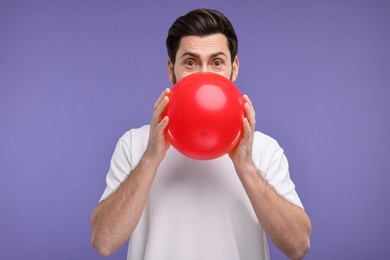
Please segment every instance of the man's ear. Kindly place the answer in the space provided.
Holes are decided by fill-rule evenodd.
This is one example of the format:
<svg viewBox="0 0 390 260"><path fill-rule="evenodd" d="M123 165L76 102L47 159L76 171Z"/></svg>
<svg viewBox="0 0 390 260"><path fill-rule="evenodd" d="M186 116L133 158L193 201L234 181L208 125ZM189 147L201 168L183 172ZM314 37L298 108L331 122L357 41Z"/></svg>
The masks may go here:
<svg viewBox="0 0 390 260"><path fill-rule="evenodd" d="M236 56L233 62L232 67L232 80L233 82L237 79L239 70L239 61L238 56Z"/></svg>
<svg viewBox="0 0 390 260"><path fill-rule="evenodd" d="M170 82L174 83L175 79L174 81L175 78L174 73L174 65L171 61L169 57L168 60L168 64L167 69L168 75Z"/></svg>

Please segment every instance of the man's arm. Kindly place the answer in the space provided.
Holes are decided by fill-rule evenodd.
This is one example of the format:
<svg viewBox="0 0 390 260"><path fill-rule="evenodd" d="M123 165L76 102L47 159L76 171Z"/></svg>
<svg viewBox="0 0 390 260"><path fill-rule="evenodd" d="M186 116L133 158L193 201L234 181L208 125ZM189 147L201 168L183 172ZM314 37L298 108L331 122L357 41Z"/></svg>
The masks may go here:
<svg viewBox="0 0 390 260"><path fill-rule="evenodd" d="M147 198L159 165L164 157L169 146L169 142L165 138L163 132L168 122L168 118L164 117L161 121L161 115L165 108L169 100L168 95L170 90L168 89L163 92L155 103L153 116L150 129L150 134L147 148L143 156L137 166L129 173L128 177L116 191L108 198L100 202L93 212L91 219L92 243L95 249L102 255L106 256L115 252L124 242L128 240L136 226L144 209Z"/></svg>
<svg viewBox="0 0 390 260"><path fill-rule="evenodd" d="M232 160L239 178L250 200L258 219L266 232L275 245L291 259L302 259L309 249L310 243L311 224L307 215L303 209L291 203L280 196L263 178L258 171L252 160L252 148L254 136L255 120L255 113L252 105L248 97L244 96L247 118L243 119L244 133L239 145L229 154Z"/></svg>

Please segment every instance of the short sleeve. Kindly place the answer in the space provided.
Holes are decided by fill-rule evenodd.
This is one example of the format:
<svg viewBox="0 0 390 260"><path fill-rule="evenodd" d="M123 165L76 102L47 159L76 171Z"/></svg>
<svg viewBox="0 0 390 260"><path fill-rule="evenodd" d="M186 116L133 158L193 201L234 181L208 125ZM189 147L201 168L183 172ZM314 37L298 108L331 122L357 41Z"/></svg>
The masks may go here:
<svg viewBox="0 0 390 260"><path fill-rule="evenodd" d="M275 140L270 137L259 132L256 132L253 150L253 159L255 164L262 175L266 180L275 190L278 194L287 200L296 205L303 208L301 201L296 191L295 186L290 177L288 161L283 149L279 145L276 140Z"/></svg>
<svg viewBox="0 0 390 260"><path fill-rule="evenodd" d="M130 145L127 141L132 139L125 140L126 136L122 136L117 143L113 154L111 159L110 166L109 170L106 177L106 188L100 200L101 201L109 197L115 190L119 188L119 187L127 177L132 169L130 154L130 150L129 149Z"/></svg>
<svg viewBox="0 0 390 260"><path fill-rule="evenodd" d="M118 141L112 156L109 170L106 177L106 188L100 200L101 201L107 198L120 187L120 186L126 179L132 170L136 167L140 160L146 148L148 141L150 125L145 125L145 126L127 131Z"/></svg>

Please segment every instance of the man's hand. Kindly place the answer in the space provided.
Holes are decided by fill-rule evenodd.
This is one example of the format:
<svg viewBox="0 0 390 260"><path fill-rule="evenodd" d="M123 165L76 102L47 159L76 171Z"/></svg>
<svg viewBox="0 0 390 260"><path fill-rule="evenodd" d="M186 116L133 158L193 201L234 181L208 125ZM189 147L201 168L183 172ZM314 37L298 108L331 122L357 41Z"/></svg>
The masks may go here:
<svg viewBox="0 0 390 260"><path fill-rule="evenodd" d="M243 119L243 135L239 143L235 149L228 154L232 160L237 173L252 205L258 219L260 223L275 245L285 253L290 259L301 259L306 253L310 246L310 240L311 224L309 218L303 209L291 203L279 195L267 182L258 171L252 160L252 148L254 139L255 121L255 111L247 95L243 96L245 103L246 118Z"/></svg>
<svg viewBox="0 0 390 260"><path fill-rule="evenodd" d="M170 145L164 134L164 130L167 125L169 120L168 115L161 119L162 114L166 107L169 101L169 97L170 89L167 88L160 96L154 105L153 117L150 126L150 132L148 144L145 155L159 162L163 159Z"/></svg>
<svg viewBox="0 0 390 260"><path fill-rule="evenodd" d="M140 218L145 206L151 186L157 171L159 163L162 161L169 146L169 142L165 139L164 130L168 122L168 117L160 118L168 102L170 90L166 89L160 96L154 105L154 109L147 149L137 166L130 172L124 182L106 199L100 202L94 211L91 218L92 244L100 254L105 256L110 255L116 251L124 242L128 240L136 226Z"/></svg>
<svg viewBox="0 0 390 260"><path fill-rule="evenodd" d="M255 112L252 104L248 96L244 95L243 97L244 101L244 105L246 116L243 120L243 135L237 146L229 153L229 155L236 169L237 173L241 172L249 165L253 164L252 157L252 150L254 135L256 121L255 118Z"/></svg>

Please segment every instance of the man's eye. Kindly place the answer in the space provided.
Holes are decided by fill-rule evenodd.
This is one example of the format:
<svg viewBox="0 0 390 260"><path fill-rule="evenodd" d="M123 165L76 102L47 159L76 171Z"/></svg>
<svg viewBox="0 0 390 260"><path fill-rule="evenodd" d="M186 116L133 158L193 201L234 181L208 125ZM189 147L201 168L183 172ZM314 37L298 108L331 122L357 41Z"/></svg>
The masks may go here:
<svg viewBox="0 0 390 260"><path fill-rule="evenodd" d="M214 62L214 66L219 67L223 65L223 62L220 60L215 60Z"/></svg>
<svg viewBox="0 0 390 260"><path fill-rule="evenodd" d="M185 65L188 66L195 66L195 62L192 60L187 60L186 62L185 60Z"/></svg>

